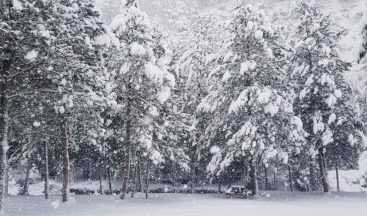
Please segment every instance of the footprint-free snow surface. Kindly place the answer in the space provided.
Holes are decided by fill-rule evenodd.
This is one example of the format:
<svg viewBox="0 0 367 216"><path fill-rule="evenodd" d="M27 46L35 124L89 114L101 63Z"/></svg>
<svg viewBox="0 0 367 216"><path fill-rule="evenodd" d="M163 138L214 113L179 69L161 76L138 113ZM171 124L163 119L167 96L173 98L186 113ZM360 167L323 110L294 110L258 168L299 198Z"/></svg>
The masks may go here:
<svg viewBox="0 0 367 216"><path fill-rule="evenodd" d="M53 196L46 202L42 196L30 197L32 196L16 196L10 197L5 201L6 207L5 215L13 216L17 215L38 216L51 216L55 215L70 216L172 216L363 216L367 215L367 195L365 192L355 193L330 193L326 194L318 193L297 193L271 192L269 193L264 193L256 199L247 200L241 199L233 199L227 198L223 195L202 195L168 194L152 194L148 200L144 199L143 194L138 194L137 198L123 201L117 196L103 196L99 195L91 196L72 196L72 201L66 204L61 204L59 200L60 196Z"/></svg>

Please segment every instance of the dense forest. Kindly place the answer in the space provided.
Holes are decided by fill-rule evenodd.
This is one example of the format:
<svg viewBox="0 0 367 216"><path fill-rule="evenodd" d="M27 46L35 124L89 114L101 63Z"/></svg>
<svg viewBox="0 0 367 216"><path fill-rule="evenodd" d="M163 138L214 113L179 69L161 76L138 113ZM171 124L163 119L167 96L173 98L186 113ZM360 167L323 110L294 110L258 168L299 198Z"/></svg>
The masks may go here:
<svg viewBox="0 0 367 216"><path fill-rule="evenodd" d="M349 31L335 21L333 14L327 14L316 4L300 1L291 10L294 26L286 26L273 21L266 12L241 0L229 13L198 13L191 17L194 21L190 28L182 29L180 25L170 27L178 34L166 34L166 27L152 21L135 0L128 0L116 5L121 9L112 17L103 19L93 0L0 0L0 209L4 209L3 198L9 194L9 184L17 185L19 195L28 195L30 183L44 182L44 195L48 200L51 181L62 183L62 202L69 201L70 183L84 181L100 181L98 192L102 194L118 194L122 200L139 192L149 193L152 184L187 185L186 193L196 193L198 187L205 185L217 185L219 192L229 185L243 185L256 195L262 190L317 191L330 192L328 172L335 171L339 189L339 170L361 170L360 185L367 186L367 155L366 132L367 104L366 95L367 65L367 17L359 32L362 43L350 42L358 51L358 58L351 62L340 57L342 51L338 43ZM359 86L349 80L350 75L358 80ZM209 1L198 6L214 4ZM107 182L107 189L102 182Z"/></svg>

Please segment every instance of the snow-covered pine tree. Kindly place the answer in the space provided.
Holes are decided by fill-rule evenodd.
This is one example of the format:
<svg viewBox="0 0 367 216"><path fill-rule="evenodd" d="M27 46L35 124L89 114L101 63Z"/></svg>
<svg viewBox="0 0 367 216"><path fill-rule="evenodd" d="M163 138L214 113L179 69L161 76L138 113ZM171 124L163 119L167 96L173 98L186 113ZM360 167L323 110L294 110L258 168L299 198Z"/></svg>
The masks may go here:
<svg viewBox="0 0 367 216"><path fill-rule="evenodd" d="M335 133L334 128L330 126L340 118L344 118L343 113L337 111L347 102L340 99L350 94L345 90L346 83L343 76L350 64L340 59L336 50L338 41L343 34L344 30L335 25L330 16L323 15L318 7L301 2L297 9L300 19L293 42L294 46L294 53L292 57L293 66L291 75L296 81L298 87L296 88L297 96L295 103L296 113L301 116L304 128L309 135L307 139L309 152L312 157L318 156L318 160L320 175L320 180L322 183L323 189L326 193L330 190L327 175L327 165L325 160L325 156L327 148L333 141L333 137Z"/></svg>
<svg viewBox="0 0 367 216"><path fill-rule="evenodd" d="M79 144L79 139L73 140L73 135L83 138L86 136L90 143L94 143L95 139L94 133L88 133L88 130L92 131L96 131L101 128L99 111L100 109L99 103L103 103L103 98L102 90L104 87L103 52L103 48L111 44L111 39L106 28L100 20L99 12L94 8L93 1L69 0L61 0L56 3L56 10L57 14L50 27L54 39L51 44L51 48L49 52L49 56L52 60L48 63L49 67L47 68L48 74L47 78L50 82L48 87L53 90L48 93L53 96L48 105L55 109L58 120L57 127L59 128L61 140L63 164L63 181L62 198L63 202L68 202L69 186L70 164L69 158L70 143ZM78 130L70 130L73 128Z"/></svg>
<svg viewBox="0 0 367 216"><path fill-rule="evenodd" d="M39 70L39 66L44 64L47 59L47 53L50 41L49 33L44 24L48 22L52 17L53 12L52 7L53 3L39 0L34 0L14 1L7 0L1 1L0 28L1 41L0 50L0 71L1 77L0 92L0 143L1 147L0 154L0 183L0 209L3 209L3 203L4 181L6 162L6 154L8 139L8 117L16 115L11 111L19 112L18 106L15 106L16 110L11 108L14 100L25 99L28 95L46 91L39 80L43 73Z"/></svg>
<svg viewBox="0 0 367 216"><path fill-rule="evenodd" d="M117 115L123 122L124 132L119 134L120 138L124 136L123 149L124 154L123 171L122 198L123 200L135 180L131 178L136 168L138 151L145 156L148 165L150 160L157 164L162 161L162 156L157 140L161 139L157 130L155 119L159 116L162 104L166 102L170 95L170 89L175 83L173 75L168 72L166 66L169 62L166 50L159 42L160 37L151 25L147 15L137 8L135 1L129 1L124 9L123 14L117 16L110 26L113 31L120 42L121 46L118 54L114 57L115 65L114 69L118 74L116 81L117 86L116 89L117 104L116 108Z"/></svg>
<svg viewBox="0 0 367 216"><path fill-rule="evenodd" d="M234 14L228 28L232 36L224 44L224 52L218 59L218 65L211 74L218 82L210 88L209 95L204 98L199 106L197 111L210 113L210 121L206 129L205 137L213 155L208 167L208 171L217 175L234 162L245 159L250 170L251 184L252 191L255 196L258 192L257 175L257 165L260 160L277 155L285 155L279 143L302 142L302 128L299 124L300 120L294 116L292 105L283 86L284 69L282 70L282 62L277 50L273 45L277 43L277 33L270 25L270 21L263 11L258 12L251 6L243 2L235 9Z"/></svg>

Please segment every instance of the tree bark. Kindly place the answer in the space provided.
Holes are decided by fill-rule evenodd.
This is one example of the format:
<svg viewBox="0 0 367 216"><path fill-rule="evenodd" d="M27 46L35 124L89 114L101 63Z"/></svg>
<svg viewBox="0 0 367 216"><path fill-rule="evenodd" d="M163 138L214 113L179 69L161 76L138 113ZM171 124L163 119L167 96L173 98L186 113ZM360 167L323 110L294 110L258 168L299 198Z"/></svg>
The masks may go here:
<svg viewBox="0 0 367 216"><path fill-rule="evenodd" d="M69 141L67 129L67 124L66 117L64 116L62 118L61 127L61 131L62 151L62 161L63 165L62 169L63 177L62 198L62 202L67 202L69 198L69 173L70 169L69 160L69 154L68 150L69 146Z"/></svg>
<svg viewBox="0 0 367 216"><path fill-rule="evenodd" d="M138 166L138 171L137 176L138 174L137 178L138 184L137 188L138 192L142 192L142 187L143 189L142 183L143 185L142 174L142 167L141 162L142 164L141 159L143 158L139 157Z"/></svg>
<svg viewBox="0 0 367 216"><path fill-rule="evenodd" d="M335 152L334 152L335 168L336 173L337 189L338 193L340 191L340 187L339 176L339 170L337 156Z"/></svg>
<svg viewBox="0 0 367 216"><path fill-rule="evenodd" d="M104 193L103 191L102 178L102 167L99 174L99 190L101 195L105 194Z"/></svg>
<svg viewBox="0 0 367 216"><path fill-rule="evenodd" d="M45 197L46 201L49 197L49 167L48 150L48 141L49 140L45 141L45 169L44 173L45 183L45 190L44 188Z"/></svg>
<svg viewBox="0 0 367 216"><path fill-rule="evenodd" d="M7 159L5 163L6 164L5 173L5 180L4 197L10 196L9 195L9 166L7 164Z"/></svg>
<svg viewBox="0 0 367 216"><path fill-rule="evenodd" d="M323 148L320 148L318 151L318 160L320 172L320 177L322 184L324 193L325 192L329 192L329 186L326 167L325 159L324 155Z"/></svg>
<svg viewBox="0 0 367 216"><path fill-rule="evenodd" d="M252 195L254 196L258 194L258 189L257 172L257 164L256 159L253 155L250 161L250 171L251 187Z"/></svg>
<svg viewBox="0 0 367 216"><path fill-rule="evenodd" d="M340 190L340 185L339 176L339 172L338 163L336 162L335 168L336 174L337 188L338 193Z"/></svg>
<svg viewBox="0 0 367 216"><path fill-rule="evenodd" d="M310 184L309 187L309 191L311 192L317 190L316 186L315 175L314 167L313 163L313 159L312 158L308 159L310 160L310 164L309 171L310 172L309 183Z"/></svg>
<svg viewBox="0 0 367 216"><path fill-rule="evenodd" d="M293 181L293 177L291 167L289 163L288 165L288 172L289 178L290 188L291 192L294 192Z"/></svg>
<svg viewBox="0 0 367 216"><path fill-rule="evenodd" d="M30 172L32 168L32 159L30 153L29 154L30 148L28 147L27 157L27 161L26 174L24 183L23 188L21 195L29 195L29 186ZM31 146L31 144L28 145Z"/></svg>
<svg viewBox="0 0 367 216"><path fill-rule="evenodd" d="M131 157L131 148L132 122L132 99L130 95L131 89L132 88L130 84L127 86L128 98L126 109L126 114L127 120L125 132L126 135L125 144L123 172L123 180L121 194L120 199L125 199L126 195L127 194L130 180Z"/></svg>
<svg viewBox="0 0 367 216"><path fill-rule="evenodd" d="M7 70L8 68L5 61L5 63L3 63L4 68L0 68L1 70L2 79L4 79L5 80L0 80L0 213L3 209L3 200L5 189L5 181L6 171L7 167L6 160L7 155L6 154L8 147L8 140L7 136L8 132L8 109L7 88L7 84L6 80Z"/></svg>
<svg viewBox="0 0 367 216"><path fill-rule="evenodd" d="M109 195L112 195L113 193L112 187L111 176L111 169L109 166L107 170L108 174L107 172L108 177L108 181L109 191Z"/></svg>
<svg viewBox="0 0 367 216"><path fill-rule="evenodd" d="M146 171L145 175L146 173L145 182L145 189L146 199L148 199L149 191L149 185L150 169L150 162L149 157L147 157L146 166Z"/></svg>
<svg viewBox="0 0 367 216"><path fill-rule="evenodd" d="M265 189L268 190L269 188L268 175L268 171L266 165L264 165L265 180Z"/></svg>

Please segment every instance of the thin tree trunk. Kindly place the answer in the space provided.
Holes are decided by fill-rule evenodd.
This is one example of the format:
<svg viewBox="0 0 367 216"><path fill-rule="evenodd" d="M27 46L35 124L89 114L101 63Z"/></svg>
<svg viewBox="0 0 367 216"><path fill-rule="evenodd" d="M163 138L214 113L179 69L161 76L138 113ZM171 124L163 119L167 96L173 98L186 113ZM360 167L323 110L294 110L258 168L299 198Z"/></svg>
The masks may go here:
<svg viewBox="0 0 367 216"><path fill-rule="evenodd" d="M337 165L336 168L336 174L337 188L338 193L340 190L339 174L339 169Z"/></svg>
<svg viewBox="0 0 367 216"><path fill-rule="evenodd" d="M195 147L192 146L191 149L192 147L191 151L192 151L191 155L190 172L190 191L193 195L195 193L196 177L196 172L195 174L196 168L196 152Z"/></svg>
<svg viewBox="0 0 367 216"><path fill-rule="evenodd" d="M309 184L310 184L309 187L309 191L311 192L317 190L316 188L315 173L314 169L313 160L314 159L310 158L310 162L309 173L310 171Z"/></svg>
<svg viewBox="0 0 367 216"><path fill-rule="evenodd" d="M103 191L102 178L102 171L100 171L99 176L99 190L101 195L105 194L104 193Z"/></svg>
<svg viewBox="0 0 367 216"><path fill-rule="evenodd" d="M109 193L111 196L113 193L112 187L111 176L111 169L109 166L107 170L108 174L108 179Z"/></svg>
<svg viewBox="0 0 367 216"><path fill-rule="evenodd" d="M131 181L131 198L134 198L136 190L137 184L137 172L136 163L135 165L132 172Z"/></svg>
<svg viewBox="0 0 367 216"><path fill-rule="evenodd" d="M130 84L127 86L128 98L126 109L126 114L127 120L125 132L126 136L125 143L124 160L123 175L123 180L121 194L120 199L125 199L128 190L130 179L131 157L131 145L132 121L132 99L130 95L131 89L132 88Z"/></svg>
<svg viewBox="0 0 367 216"><path fill-rule="evenodd" d="M6 198L9 194L9 169L7 157L5 157L5 166L6 164L5 173L5 182L4 195Z"/></svg>
<svg viewBox="0 0 367 216"><path fill-rule="evenodd" d="M136 189L137 181L137 159L136 161L137 155L137 151L135 146L133 146L132 149L132 156L131 169L130 173L131 177L130 176L131 193L131 198L134 198L135 193Z"/></svg>
<svg viewBox="0 0 367 216"><path fill-rule="evenodd" d="M254 156L253 155L250 161L250 173L251 183L251 187L252 195L254 196L258 194L258 189L257 172L257 165L256 160Z"/></svg>
<svg viewBox="0 0 367 216"><path fill-rule="evenodd" d="M147 157L146 166L146 171L145 175L146 173L145 182L145 189L146 199L148 199L149 191L149 186L150 170L150 162L149 157Z"/></svg>
<svg viewBox="0 0 367 216"><path fill-rule="evenodd" d="M265 189L268 190L269 188L268 175L268 171L266 165L264 165L265 180Z"/></svg>
<svg viewBox="0 0 367 216"><path fill-rule="evenodd" d="M138 171L137 176L138 174L137 178L138 184L137 188L138 192L142 192L142 187L143 189L142 183L143 185L142 174L141 159L141 157L139 157L138 166Z"/></svg>
<svg viewBox="0 0 367 216"><path fill-rule="evenodd" d="M324 155L323 149L321 147L318 152L318 160L320 172L320 176L324 192L329 192L329 186L326 167Z"/></svg>
<svg viewBox="0 0 367 216"><path fill-rule="evenodd" d="M274 170L273 177L273 185L274 185L273 189L276 190L277 190L277 184L276 173Z"/></svg>
<svg viewBox="0 0 367 216"><path fill-rule="evenodd" d="M67 130L67 124L65 116L64 115L61 124L61 131L62 151L62 159L63 165L62 169L63 177L62 198L62 202L67 202L69 198L69 173L70 169L69 160L69 153L68 151L69 145L68 141L69 142Z"/></svg>
<svg viewBox="0 0 367 216"><path fill-rule="evenodd" d="M45 169L44 173L45 183L45 190L44 188L45 195L45 199L48 199L49 197L49 167L48 150L48 141L49 140L45 141Z"/></svg>
<svg viewBox="0 0 367 216"><path fill-rule="evenodd" d="M218 185L218 192L221 193L222 192L221 187L222 186L220 182Z"/></svg>
<svg viewBox="0 0 367 216"><path fill-rule="evenodd" d="M0 80L0 213L3 209L3 200L5 188L5 179L6 175L7 163L6 157L7 157L6 153L8 146L8 140L7 136L8 132L8 110L7 87L6 76L7 74L7 68L5 64L4 63L5 68L0 68L2 73L1 72L2 78L5 80Z"/></svg>
<svg viewBox="0 0 367 216"><path fill-rule="evenodd" d="M289 178L290 188L291 192L294 192L293 181L293 177L291 167L289 163L288 165L288 174Z"/></svg>
<svg viewBox="0 0 367 216"><path fill-rule="evenodd" d="M29 195L29 186L30 172L32 168L32 156L30 155L31 147L31 143L29 143L27 150L27 159L26 174L24 183L23 188L21 194L22 195Z"/></svg>

